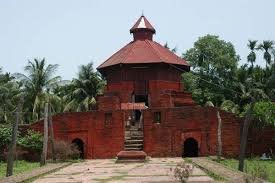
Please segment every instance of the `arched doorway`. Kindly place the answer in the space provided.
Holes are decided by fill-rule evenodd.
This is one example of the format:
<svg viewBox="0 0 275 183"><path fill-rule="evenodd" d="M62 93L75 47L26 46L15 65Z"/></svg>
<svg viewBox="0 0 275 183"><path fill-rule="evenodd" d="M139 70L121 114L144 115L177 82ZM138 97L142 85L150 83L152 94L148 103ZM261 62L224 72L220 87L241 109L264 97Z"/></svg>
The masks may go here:
<svg viewBox="0 0 275 183"><path fill-rule="evenodd" d="M184 141L183 152L182 156L185 157L198 157L198 142L193 138L188 138Z"/></svg>
<svg viewBox="0 0 275 183"><path fill-rule="evenodd" d="M82 158L83 160L84 156L84 143L81 139L77 138L73 140L72 143L72 144L76 145L78 149L80 152L80 158Z"/></svg>

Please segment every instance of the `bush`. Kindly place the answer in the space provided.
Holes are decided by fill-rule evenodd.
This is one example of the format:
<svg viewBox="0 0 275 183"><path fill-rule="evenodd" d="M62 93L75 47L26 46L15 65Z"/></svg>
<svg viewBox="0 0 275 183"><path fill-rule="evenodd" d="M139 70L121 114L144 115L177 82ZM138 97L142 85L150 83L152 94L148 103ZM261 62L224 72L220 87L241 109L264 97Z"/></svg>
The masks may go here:
<svg viewBox="0 0 275 183"><path fill-rule="evenodd" d="M194 168L192 164L188 164L184 162L181 162L180 164L179 162L174 170L174 176L175 178L183 183L187 182L187 180L192 173L193 172L193 168Z"/></svg>
<svg viewBox="0 0 275 183"><path fill-rule="evenodd" d="M56 154L56 158L59 160L64 161L71 159L76 159L80 158L80 153L81 153L78 148L77 145L68 143L69 142L61 141L55 141ZM52 158L52 153L51 146L49 146L48 157L51 158Z"/></svg>
<svg viewBox="0 0 275 183"><path fill-rule="evenodd" d="M12 128L5 126L0 126L0 160L4 160L6 159L6 155L8 150L8 146L11 142L12 136Z"/></svg>
<svg viewBox="0 0 275 183"><path fill-rule="evenodd" d="M17 139L17 143L18 145L16 149L16 159L38 160L37 155L38 157L42 149L43 143L42 135L41 133L30 130L29 129L25 135L21 135L19 130L17 134L18 135ZM4 126L0 127L0 160L6 160L7 155L8 151L8 146L11 142L12 134L12 128L8 127L2 127Z"/></svg>
<svg viewBox="0 0 275 183"><path fill-rule="evenodd" d="M32 130L28 130L26 135L18 139L18 144L22 147L28 150L39 152L43 151L42 150L43 144L43 138L41 133Z"/></svg>
<svg viewBox="0 0 275 183"><path fill-rule="evenodd" d="M6 127L2 126L0 128L0 146L1 150L2 148L7 146L7 144L10 144L12 135L12 129L10 127Z"/></svg>

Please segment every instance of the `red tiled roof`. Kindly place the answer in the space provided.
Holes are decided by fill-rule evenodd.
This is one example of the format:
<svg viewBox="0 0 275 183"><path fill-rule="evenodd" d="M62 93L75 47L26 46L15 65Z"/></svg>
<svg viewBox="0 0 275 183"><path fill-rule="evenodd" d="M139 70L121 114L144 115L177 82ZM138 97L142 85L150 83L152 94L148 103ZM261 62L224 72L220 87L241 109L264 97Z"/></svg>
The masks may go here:
<svg viewBox="0 0 275 183"><path fill-rule="evenodd" d="M144 18L143 14L137 21L134 25L130 30L130 33L134 33L136 30L143 29L147 29L153 32L154 33L156 32L154 28L146 18L145 16Z"/></svg>
<svg viewBox="0 0 275 183"><path fill-rule="evenodd" d="M137 40L131 42L125 46L113 55L98 67L98 69L100 69L114 65L121 64L127 64L148 63L165 63L179 65L185 66L189 66L189 64L184 60L169 50L158 43L150 40Z"/></svg>
<svg viewBox="0 0 275 183"><path fill-rule="evenodd" d="M103 68L119 64L136 64L159 63L163 63L172 64L176 65L189 67L189 64L184 60L169 50L158 43L152 40L151 41L152 37L147 35L154 34L155 30L149 22L144 16L141 16L137 22L129 31L134 34L135 39L117 52L104 62L98 67L99 70Z"/></svg>

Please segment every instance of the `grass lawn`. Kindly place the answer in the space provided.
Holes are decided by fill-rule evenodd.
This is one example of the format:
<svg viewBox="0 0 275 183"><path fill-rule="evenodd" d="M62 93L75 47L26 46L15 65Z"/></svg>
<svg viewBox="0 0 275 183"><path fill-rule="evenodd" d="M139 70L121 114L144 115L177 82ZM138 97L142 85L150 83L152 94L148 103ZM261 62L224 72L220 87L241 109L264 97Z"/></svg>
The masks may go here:
<svg viewBox="0 0 275 183"><path fill-rule="evenodd" d="M29 171L36 168L40 166L39 162L29 162L22 160L15 162L14 163L13 175L18 174L22 172ZM6 173L7 164L3 162L0 162L0 178L5 177Z"/></svg>
<svg viewBox="0 0 275 183"><path fill-rule="evenodd" d="M246 159L245 162L245 171L250 174L258 167L263 167L264 169L266 168L268 176L268 181L274 182L275 183L275 160L267 161L263 161L258 158L253 158L251 159ZM238 160L234 159L226 159L219 162L226 166L230 167L237 170L238 168Z"/></svg>

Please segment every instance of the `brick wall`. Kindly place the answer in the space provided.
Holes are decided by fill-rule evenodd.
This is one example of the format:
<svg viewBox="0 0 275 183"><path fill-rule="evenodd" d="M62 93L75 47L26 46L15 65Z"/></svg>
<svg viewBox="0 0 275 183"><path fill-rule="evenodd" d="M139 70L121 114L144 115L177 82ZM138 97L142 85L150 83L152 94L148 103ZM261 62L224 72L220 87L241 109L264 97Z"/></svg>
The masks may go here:
<svg viewBox="0 0 275 183"><path fill-rule="evenodd" d="M70 143L77 138L81 139L84 143L84 157L89 159L94 158L110 158L116 157L116 154L124 148L124 132L123 117L124 115L122 111L112 111L112 119L109 123L105 123L105 111L93 111L91 112L82 112L64 113L53 116L53 123L55 138L57 140L62 140L66 141ZM31 125L30 128L38 131L43 132L43 121L41 120Z"/></svg>
<svg viewBox="0 0 275 183"><path fill-rule="evenodd" d="M197 106L184 106L186 107L174 108L159 108L146 110L144 113L144 150L151 156L182 156L183 150L183 144L186 139L192 137L198 142L199 148L199 156L215 155L217 146L217 120L215 108L204 108ZM221 116L223 124L222 130L223 154L227 156L237 156L239 152L239 143L240 137L239 122L235 117L228 113L222 111ZM153 117L155 112L161 112L161 124L155 124Z"/></svg>

